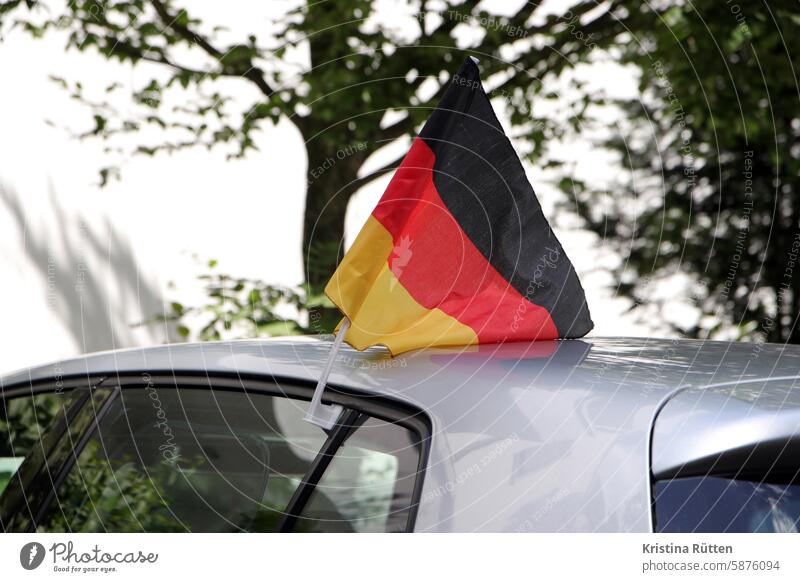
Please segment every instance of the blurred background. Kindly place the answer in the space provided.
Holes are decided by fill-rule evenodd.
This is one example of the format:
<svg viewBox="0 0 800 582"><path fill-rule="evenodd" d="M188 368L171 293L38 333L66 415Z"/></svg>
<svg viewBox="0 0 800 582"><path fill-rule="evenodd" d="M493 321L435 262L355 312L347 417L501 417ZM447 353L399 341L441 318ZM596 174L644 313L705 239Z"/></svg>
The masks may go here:
<svg viewBox="0 0 800 582"><path fill-rule="evenodd" d="M239 1L222 3L206 0L0 1L0 269L4 284L0 293L0 372L91 351L177 341L328 332L338 316L321 295L322 287L382 193L394 169L465 55L478 56L485 86L549 218L583 281L596 327L592 335L651 335L800 343L795 273L800 243L798 82L795 67L800 24L796 2L676 1L647 2L491 1Z"/></svg>

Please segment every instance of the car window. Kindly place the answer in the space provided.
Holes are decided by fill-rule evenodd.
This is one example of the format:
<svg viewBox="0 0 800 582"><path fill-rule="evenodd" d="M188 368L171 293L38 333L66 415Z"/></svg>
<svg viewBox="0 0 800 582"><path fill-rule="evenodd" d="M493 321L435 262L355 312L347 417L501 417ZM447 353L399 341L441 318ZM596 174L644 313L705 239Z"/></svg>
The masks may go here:
<svg viewBox="0 0 800 582"><path fill-rule="evenodd" d="M38 531L115 532L189 531L202 532L277 531L284 509L327 436L323 430L302 420L307 402L262 394L218 390L161 388L150 386L143 388L122 389L81 452L77 462L58 489L43 520L38 523Z"/></svg>
<svg viewBox="0 0 800 582"><path fill-rule="evenodd" d="M657 481L655 487L656 531L669 533L690 532L716 533L721 532L797 532L800 525L800 485L763 482L709 476Z"/></svg>
<svg viewBox="0 0 800 582"><path fill-rule="evenodd" d="M69 402L68 391L10 397L2 401L2 412L0 412L0 494L4 491L25 459L41 441L44 434L55 418Z"/></svg>
<svg viewBox="0 0 800 582"><path fill-rule="evenodd" d="M353 431L336 453L312 494L295 526L293 531L330 532L388 532L405 530L412 504L412 495L420 458L421 449L418 436L405 427L374 418L362 417L363 423Z"/></svg>

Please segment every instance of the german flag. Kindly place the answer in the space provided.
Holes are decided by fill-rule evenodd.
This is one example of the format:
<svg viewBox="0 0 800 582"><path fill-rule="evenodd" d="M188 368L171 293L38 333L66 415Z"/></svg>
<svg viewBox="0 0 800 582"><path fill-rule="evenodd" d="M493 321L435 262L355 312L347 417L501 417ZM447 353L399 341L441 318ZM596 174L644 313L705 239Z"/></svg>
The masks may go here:
<svg viewBox="0 0 800 582"><path fill-rule="evenodd" d="M498 121L482 85L477 64L469 57L454 77L444 95L394 175L389 186L326 287L325 293L351 322L344 339L359 351L380 343L396 355L416 348L583 337L593 327L583 290L572 265L548 223L516 153Z"/></svg>

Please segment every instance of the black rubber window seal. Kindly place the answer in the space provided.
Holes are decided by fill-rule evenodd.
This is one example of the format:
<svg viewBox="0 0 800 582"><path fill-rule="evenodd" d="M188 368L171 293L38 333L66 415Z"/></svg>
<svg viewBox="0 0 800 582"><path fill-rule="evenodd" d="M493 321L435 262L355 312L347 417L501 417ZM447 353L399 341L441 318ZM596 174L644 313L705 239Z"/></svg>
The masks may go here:
<svg viewBox="0 0 800 582"><path fill-rule="evenodd" d="M284 514L278 529L280 533L292 532L313 492L339 449L356 428L367 419L367 416L355 410L346 409L341 414L336 425L330 432L326 440L287 504Z"/></svg>

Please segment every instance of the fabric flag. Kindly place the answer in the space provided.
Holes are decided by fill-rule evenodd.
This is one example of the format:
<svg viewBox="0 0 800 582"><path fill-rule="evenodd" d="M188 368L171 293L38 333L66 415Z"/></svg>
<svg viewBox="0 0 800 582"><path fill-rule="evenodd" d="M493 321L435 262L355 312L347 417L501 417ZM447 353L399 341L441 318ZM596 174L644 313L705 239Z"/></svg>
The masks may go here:
<svg viewBox="0 0 800 582"><path fill-rule="evenodd" d="M444 95L394 175L389 186L324 290L351 323L344 340L358 350L382 343L395 355L417 348L582 337L593 327L583 290L572 265L547 222L520 161L497 118L482 85L476 63L469 57L451 80Z"/></svg>

